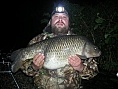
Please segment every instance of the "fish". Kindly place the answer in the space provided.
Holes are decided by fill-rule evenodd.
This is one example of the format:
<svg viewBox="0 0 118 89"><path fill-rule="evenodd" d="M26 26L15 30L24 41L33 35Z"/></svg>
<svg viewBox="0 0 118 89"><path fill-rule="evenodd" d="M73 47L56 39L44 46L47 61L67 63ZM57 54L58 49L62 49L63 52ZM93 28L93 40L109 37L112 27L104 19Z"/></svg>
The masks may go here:
<svg viewBox="0 0 118 89"><path fill-rule="evenodd" d="M58 36L48 39L43 40L39 42L33 44L23 48L18 49L12 52L10 58L12 60L11 71L14 72L18 71L22 66L23 62L29 59L32 59L33 61L33 57L37 54L40 53L44 54L45 57L43 67L47 69L52 70L57 69L63 67L70 64L68 62L68 57L71 55L77 55L83 60L88 59L86 58L90 58L99 57L101 55L101 51L96 45L91 42L86 37L77 35L65 35L63 36Z"/></svg>

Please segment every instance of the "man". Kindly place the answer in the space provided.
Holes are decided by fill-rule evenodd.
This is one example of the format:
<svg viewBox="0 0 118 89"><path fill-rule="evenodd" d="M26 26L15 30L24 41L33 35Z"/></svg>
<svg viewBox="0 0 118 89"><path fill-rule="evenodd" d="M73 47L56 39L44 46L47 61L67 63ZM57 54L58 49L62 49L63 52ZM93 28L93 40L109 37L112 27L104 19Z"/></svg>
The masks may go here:
<svg viewBox="0 0 118 89"><path fill-rule="evenodd" d="M42 67L42 66L44 62L44 58L45 58L44 54L38 53L40 54L35 55L32 62L32 58L31 60L26 60L23 65L22 68L23 72L30 76L33 76L35 85L39 88L44 89L80 89L81 79L88 79L92 78L98 73L98 69L96 61L93 58L91 61L91 59L83 61L79 58L79 56L75 54L76 55L71 55L68 57L68 61L70 65L71 66L66 66L63 68L58 69L51 71L53 70L47 70ZM51 19L46 27L45 26L44 33L40 34L32 39L29 43L29 45L31 45L42 40L48 39L56 36L63 35L69 35L73 34L70 29L69 26L69 16L67 11L60 7L58 9L58 7L52 12L52 16Z"/></svg>

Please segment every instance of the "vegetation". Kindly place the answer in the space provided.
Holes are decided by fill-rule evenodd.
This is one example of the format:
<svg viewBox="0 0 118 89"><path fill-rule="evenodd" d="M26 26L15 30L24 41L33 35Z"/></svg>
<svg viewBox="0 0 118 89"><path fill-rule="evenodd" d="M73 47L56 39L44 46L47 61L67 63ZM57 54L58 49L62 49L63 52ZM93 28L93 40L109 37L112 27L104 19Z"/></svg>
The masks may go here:
<svg viewBox="0 0 118 89"><path fill-rule="evenodd" d="M68 12L70 17L70 26L72 31L77 34L82 35L87 37L92 41L101 49L102 53L102 55L97 60L99 64L99 66L101 70L105 70L109 72L113 71L117 71L118 69L118 56L117 49L118 51L117 45L118 39L118 24L117 19L118 21L118 14L116 10L117 8L116 3L110 0L108 2L107 0L103 2L99 2L94 4L90 4L88 5L87 3L83 5L82 4L80 5L72 3L71 4L68 0L64 0L61 2L65 5L64 6ZM44 13L44 17L45 16L49 17L45 19L42 19L42 24L44 24L48 22L49 20L48 18L50 17L49 13Z"/></svg>

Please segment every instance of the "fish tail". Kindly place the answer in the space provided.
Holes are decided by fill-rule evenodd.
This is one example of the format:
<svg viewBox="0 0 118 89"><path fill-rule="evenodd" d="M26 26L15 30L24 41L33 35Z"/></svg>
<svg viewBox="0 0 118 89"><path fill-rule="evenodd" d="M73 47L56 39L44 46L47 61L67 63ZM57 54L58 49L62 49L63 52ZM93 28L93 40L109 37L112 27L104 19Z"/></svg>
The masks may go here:
<svg viewBox="0 0 118 89"><path fill-rule="evenodd" d="M13 52L12 53L10 57L11 61L15 61L15 60L20 53L21 49L19 49Z"/></svg>
<svg viewBox="0 0 118 89"><path fill-rule="evenodd" d="M12 72L16 72L22 65L22 61L20 57L21 53L21 49L19 49L15 51L11 54L10 58L12 62L11 69Z"/></svg>

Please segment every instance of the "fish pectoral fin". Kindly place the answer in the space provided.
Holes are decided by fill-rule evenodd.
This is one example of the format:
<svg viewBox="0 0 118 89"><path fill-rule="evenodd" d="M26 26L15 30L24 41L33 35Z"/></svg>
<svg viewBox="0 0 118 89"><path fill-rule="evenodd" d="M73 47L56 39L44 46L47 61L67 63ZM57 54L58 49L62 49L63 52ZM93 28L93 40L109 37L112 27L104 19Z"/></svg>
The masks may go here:
<svg viewBox="0 0 118 89"><path fill-rule="evenodd" d="M75 54L81 59L87 59L87 57L86 56Z"/></svg>

